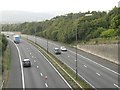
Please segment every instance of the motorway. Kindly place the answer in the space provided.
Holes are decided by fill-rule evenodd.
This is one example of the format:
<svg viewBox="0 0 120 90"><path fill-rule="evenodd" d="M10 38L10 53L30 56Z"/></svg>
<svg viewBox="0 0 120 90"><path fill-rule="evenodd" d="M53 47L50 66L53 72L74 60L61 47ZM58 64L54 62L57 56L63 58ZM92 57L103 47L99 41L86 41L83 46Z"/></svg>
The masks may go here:
<svg viewBox="0 0 120 90"><path fill-rule="evenodd" d="M80 77L81 77L93 87L96 88L120 88L118 80L118 78L120 75L120 73L118 71L118 65L115 64L102 59L103 58L100 58L96 56L86 53L82 51L78 50L78 73ZM66 46L68 50L67 52L62 52L62 54L60 55L55 55L54 52L54 48L56 47L60 48L60 46L64 45L64 44L48 40L48 50L60 60L73 70L75 73L76 65L76 60L75 55L76 57L75 49L68 46ZM35 42L41 46L46 49L47 47L47 40L43 38L33 36L25 35L21 35Z"/></svg>
<svg viewBox="0 0 120 90"><path fill-rule="evenodd" d="M71 88L71 87L67 82L61 75L61 74L57 72L54 68L49 62L34 46L30 44L27 41L23 40L22 39L20 44L14 44L13 39L12 41L12 37L8 38L11 49L11 56L12 54L11 59L12 59L11 62L11 67L8 83L8 87L6 88ZM21 62L21 61L26 58L28 58L30 59L32 63L32 67L28 68L24 68L20 65L22 65Z"/></svg>

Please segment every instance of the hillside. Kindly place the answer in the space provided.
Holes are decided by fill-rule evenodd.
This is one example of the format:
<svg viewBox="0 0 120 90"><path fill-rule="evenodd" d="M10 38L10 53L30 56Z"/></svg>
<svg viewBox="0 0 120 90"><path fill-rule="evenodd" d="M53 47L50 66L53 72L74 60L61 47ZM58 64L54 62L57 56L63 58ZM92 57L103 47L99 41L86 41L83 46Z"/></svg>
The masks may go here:
<svg viewBox="0 0 120 90"><path fill-rule="evenodd" d="M78 41L86 43L87 42L92 40L96 42L94 43L98 43L100 39L101 40L109 40L107 41L115 40L119 40L120 32L120 8L114 7L113 9L109 11L109 13L102 11L103 12L98 11L94 11L90 12L90 11L83 13L70 13L66 15L57 16L49 20L48 20L41 22L26 22L21 24L17 24L5 25L3 26L3 30L5 31L9 30L10 31L21 31L22 33L35 35L50 39L57 41L63 42L66 43L71 43L75 42L76 38L76 29L77 31Z"/></svg>
<svg viewBox="0 0 120 90"><path fill-rule="evenodd" d="M27 22L38 21L36 22L41 21L52 18L54 15L53 15L46 13L41 13L33 12L19 11L3 11L1 12L0 13L1 17L2 15L2 21L1 19L0 23L5 24L9 23L8 24L10 23L11 24L20 23Z"/></svg>

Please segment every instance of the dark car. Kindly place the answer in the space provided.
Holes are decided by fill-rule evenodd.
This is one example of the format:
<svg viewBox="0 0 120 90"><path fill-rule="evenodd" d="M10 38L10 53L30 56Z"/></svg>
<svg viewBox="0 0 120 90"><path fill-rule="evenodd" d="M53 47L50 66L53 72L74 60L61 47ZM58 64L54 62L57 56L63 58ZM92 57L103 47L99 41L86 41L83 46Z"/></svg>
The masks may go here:
<svg viewBox="0 0 120 90"><path fill-rule="evenodd" d="M61 54L61 52L59 48L54 48L55 55L56 54Z"/></svg>
<svg viewBox="0 0 120 90"><path fill-rule="evenodd" d="M7 38L9 38L9 35L7 35Z"/></svg>
<svg viewBox="0 0 120 90"><path fill-rule="evenodd" d="M31 61L29 59L25 59L21 62L23 62L23 67L31 67Z"/></svg>

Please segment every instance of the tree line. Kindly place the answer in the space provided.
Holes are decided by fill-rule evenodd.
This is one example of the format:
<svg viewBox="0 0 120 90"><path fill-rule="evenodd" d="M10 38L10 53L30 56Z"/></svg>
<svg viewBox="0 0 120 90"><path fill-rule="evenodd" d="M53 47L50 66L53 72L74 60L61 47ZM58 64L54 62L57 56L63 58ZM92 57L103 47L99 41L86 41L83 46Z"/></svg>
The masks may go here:
<svg viewBox="0 0 120 90"><path fill-rule="evenodd" d="M3 25L2 30L5 31L19 31L25 34L34 35L35 35L46 38L53 40L62 42L67 43L71 43L75 41L76 39L76 33L78 37L79 42L80 41L88 41L92 39L103 38L114 38L119 39L120 33L120 8L116 7L113 8L113 9L108 12L102 11L89 11L84 13L78 12L80 13L70 13L65 15L57 16L49 20L47 20L39 22L26 22L19 24L7 24ZM77 30L77 34L76 32Z"/></svg>
<svg viewBox="0 0 120 90"><path fill-rule="evenodd" d="M8 42L4 34L0 34L0 55L4 54L3 53L6 49Z"/></svg>
<svg viewBox="0 0 120 90"><path fill-rule="evenodd" d="M2 58L4 54L4 52L6 49L8 42L5 36L6 35L0 34L0 70L1 72L2 71L1 73L0 71L0 75L2 74L3 71L3 58Z"/></svg>

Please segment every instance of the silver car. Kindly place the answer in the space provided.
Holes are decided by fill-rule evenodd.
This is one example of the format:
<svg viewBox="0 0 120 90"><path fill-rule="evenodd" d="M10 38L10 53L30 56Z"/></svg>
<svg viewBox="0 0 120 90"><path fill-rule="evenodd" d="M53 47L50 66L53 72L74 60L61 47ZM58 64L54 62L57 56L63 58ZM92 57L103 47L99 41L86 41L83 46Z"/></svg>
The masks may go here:
<svg viewBox="0 0 120 90"><path fill-rule="evenodd" d="M61 52L59 48L54 48L55 55L56 54L61 54Z"/></svg>

